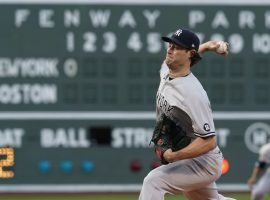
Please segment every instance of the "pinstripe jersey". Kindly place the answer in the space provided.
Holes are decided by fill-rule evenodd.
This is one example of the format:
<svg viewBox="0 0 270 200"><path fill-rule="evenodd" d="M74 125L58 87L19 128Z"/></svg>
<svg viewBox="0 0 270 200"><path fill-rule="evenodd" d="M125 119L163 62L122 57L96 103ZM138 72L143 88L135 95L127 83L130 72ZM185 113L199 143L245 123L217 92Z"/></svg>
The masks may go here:
<svg viewBox="0 0 270 200"><path fill-rule="evenodd" d="M263 145L260 150L259 153L259 161L264 162L268 164L268 170L270 173L270 165L269 167L270 163L270 143L266 143L268 144Z"/></svg>
<svg viewBox="0 0 270 200"><path fill-rule="evenodd" d="M187 135L193 139L197 137L207 137L215 135L215 130L212 113L209 100L206 92L197 78L191 73L186 76L182 77L178 77L169 81L169 69L164 62L160 71L160 83L156 98L156 104L157 120L159 120L162 114L164 114L171 118L176 124L180 126L186 131Z"/></svg>
<svg viewBox="0 0 270 200"><path fill-rule="evenodd" d="M259 160L267 163L270 164L270 143L266 143L268 144L263 145L260 150L259 153Z"/></svg>

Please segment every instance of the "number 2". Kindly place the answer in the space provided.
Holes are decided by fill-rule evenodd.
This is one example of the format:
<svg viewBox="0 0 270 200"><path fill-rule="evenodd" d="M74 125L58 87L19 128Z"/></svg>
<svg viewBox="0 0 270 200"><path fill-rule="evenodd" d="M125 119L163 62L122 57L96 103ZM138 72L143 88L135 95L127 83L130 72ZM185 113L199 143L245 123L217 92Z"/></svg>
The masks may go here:
<svg viewBox="0 0 270 200"><path fill-rule="evenodd" d="M10 178L14 177L14 172L5 168L9 167L12 167L14 164L14 149L10 148L0 148L0 178ZM5 158L2 158L3 157Z"/></svg>

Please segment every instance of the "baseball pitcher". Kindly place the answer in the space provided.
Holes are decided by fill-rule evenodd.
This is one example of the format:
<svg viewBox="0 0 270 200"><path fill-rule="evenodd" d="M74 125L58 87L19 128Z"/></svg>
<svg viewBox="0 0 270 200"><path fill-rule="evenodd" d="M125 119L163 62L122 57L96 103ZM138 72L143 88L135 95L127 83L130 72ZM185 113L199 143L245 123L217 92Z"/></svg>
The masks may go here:
<svg viewBox="0 0 270 200"><path fill-rule="evenodd" d="M205 43L200 46L200 41L196 34L189 30L185 29L179 29L170 37L162 37L162 40L169 43L167 51L166 58L160 70L160 84L157 92L156 101L157 124L151 141L154 143L155 153L163 165L153 170L145 177L139 199L142 200L163 200L166 193L175 194L182 193L188 200L219 200L232 199L224 197L218 193L215 181L220 177L223 158L222 154L216 143L216 136L211 107L207 94L200 82L189 69L200 61L202 53L206 51L213 51L219 54L226 55L229 53L226 47L223 52L220 48L222 46L217 42L212 41Z"/></svg>

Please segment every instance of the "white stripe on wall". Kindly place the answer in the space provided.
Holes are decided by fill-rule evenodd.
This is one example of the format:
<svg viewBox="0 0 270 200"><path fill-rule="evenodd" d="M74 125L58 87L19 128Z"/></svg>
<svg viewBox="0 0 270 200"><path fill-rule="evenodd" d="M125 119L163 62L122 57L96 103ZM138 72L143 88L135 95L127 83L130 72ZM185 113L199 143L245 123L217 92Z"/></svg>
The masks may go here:
<svg viewBox="0 0 270 200"><path fill-rule="evenodd" d="M124 185L118 184L56 184L58 185L50 184L16 184L12 185L0 185L0 193L76 193L99 192L139 192L141 188L141 184L122 184ZM245 184L219 184L218 187L219 191L224 192L245 192L249 190L247 185Z"/></svg>
<svg viewBox="0 0 270 200"><path fill-rule="evenodd" d="M220 0L219 1L215 0L187 0L189 1L183 0L147 0L148 1L142 0L0 0L0 4L61 4L65 5L70 4L76 5L81 4L95 4L100 5L104 4L123 5L270 5L270 1L268 0L222 0L224 1Z"/></svg>
<svg viewBox="0 0 270 200"><path fill-rule="evenodd" d="M66 111L68 112L62 111L57 112L53 111L44 111L40 112L30 111L20 111L22 112L14 111L8 111L4 112L0 112L0 120L155 120L155 112L150 112L122 111L124 112L118 111L112 112L108 111L92 112ZM238 112L232 111L234 112L227 112L214 112L213 115L215 120L270 120L270 112L250 112L246 111Z"/></svg>

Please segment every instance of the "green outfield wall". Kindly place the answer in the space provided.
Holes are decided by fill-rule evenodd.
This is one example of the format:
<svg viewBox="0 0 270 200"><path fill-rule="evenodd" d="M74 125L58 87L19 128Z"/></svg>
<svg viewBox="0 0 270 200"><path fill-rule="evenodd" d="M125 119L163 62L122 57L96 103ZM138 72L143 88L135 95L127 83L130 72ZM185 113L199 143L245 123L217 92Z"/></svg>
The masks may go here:
<svg viewBox="0 0 270 200"><path fill-rule="evenodd" d="M206 53L201 62L191 69L199 79L208 93L214 114L218 143L230 165L229 171L222 176L218 182L221 187L242 190L248 190L245 184L257 157L258 149L270 139L270 3L247 4L240 3L228 4L199 3L193 0L187 4L170 0L167 4L157 1L150 3L117 1L104 3L92 1L64 2L59 0L54 2L48 1L0 1L0 150L9 147L14 148L14 162L4 163L8 156L0 153L2 174L8 171L14 172L14 176L9 178L0 178L0 192L37 191L138 191L145 175L158 164L149 143L155 122L155 98L159 80L159 69L166 53L166 46L159 38L183 27L190 28L198 34L202 42L210 40L224 40L230 43L230 55L224 58L212 53Z"/></svg>

